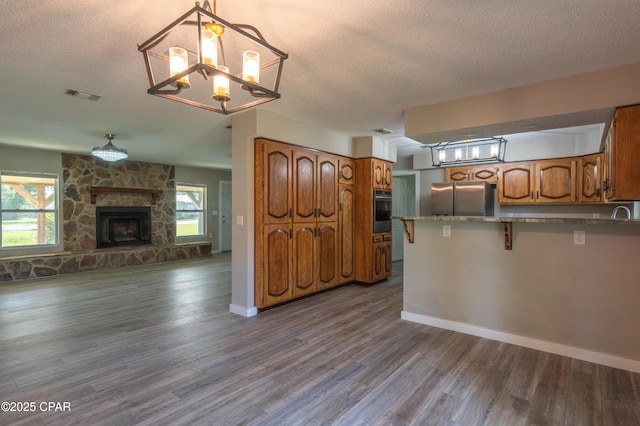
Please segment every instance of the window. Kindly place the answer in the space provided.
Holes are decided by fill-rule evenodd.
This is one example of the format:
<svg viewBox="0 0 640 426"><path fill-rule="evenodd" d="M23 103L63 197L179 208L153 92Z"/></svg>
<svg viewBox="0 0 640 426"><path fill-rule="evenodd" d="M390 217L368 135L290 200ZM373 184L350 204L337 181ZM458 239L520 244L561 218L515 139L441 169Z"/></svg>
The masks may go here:
<svg viewBox="0 0 640 426"><path fill-rule="evenodd" d="M57 244L57 226L58 220L57 195L58 177L53 175L30 173L0 172L1 188L0 210L1 216L0 239L2 248L15 248L31 246L45 246Z"/></svg>
<svg viewBox="0 0 640 426"><path fill-rule="evenodd" d="M205 203L206 197L206 185L184 184L177 184L176 197L176 237L201 236L205 235L206 230L205 223L205 217L206 207Z"/></svg>

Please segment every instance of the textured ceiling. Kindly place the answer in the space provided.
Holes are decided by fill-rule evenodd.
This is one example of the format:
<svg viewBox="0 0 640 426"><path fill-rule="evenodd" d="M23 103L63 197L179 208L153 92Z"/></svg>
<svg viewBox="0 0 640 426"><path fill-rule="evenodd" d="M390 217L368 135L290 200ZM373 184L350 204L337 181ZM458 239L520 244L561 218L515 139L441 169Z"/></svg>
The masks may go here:
<svg viewBox="0 0 640 426"><path fill-rule="evenodd" d="M519 0L353 1L218 0L217 14L230 22L256 25L271 44L289 53L281 81L282 98L261 107L300 121L312 122L352 136L372 135L371 129L385 127L394 130L393 139L402 142L404 109L640 61L640 3L636 0L605 2L598 0ZM88 153L93 146L105 144L104 133L116 133L115 144L129 150L132 159L186 165L229 168L231 164L230 123L232 118L148 95L145 68L137 46L194 5L188 0L131 1L51 0L29 3L10 1L0 2L0 49L3 53L0 84L0 144ZM98 102L88 101L62 95L68 88L103 96Z"/></svg>

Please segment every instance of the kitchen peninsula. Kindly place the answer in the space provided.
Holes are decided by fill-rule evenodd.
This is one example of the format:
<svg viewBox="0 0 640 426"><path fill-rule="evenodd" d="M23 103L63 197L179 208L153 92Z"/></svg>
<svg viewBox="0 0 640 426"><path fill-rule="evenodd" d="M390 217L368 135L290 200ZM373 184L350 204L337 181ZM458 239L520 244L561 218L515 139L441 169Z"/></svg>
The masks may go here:
<svg viewBox="0 0 640 426"><path fill-rule="evenodd" d="M402 217L407 231L404 242L404 292L403 319L515 344L633 371L640 372L640 340L637 333L640 320L640 220L499 217L455 217L427 216L423 217Z"/></svg>

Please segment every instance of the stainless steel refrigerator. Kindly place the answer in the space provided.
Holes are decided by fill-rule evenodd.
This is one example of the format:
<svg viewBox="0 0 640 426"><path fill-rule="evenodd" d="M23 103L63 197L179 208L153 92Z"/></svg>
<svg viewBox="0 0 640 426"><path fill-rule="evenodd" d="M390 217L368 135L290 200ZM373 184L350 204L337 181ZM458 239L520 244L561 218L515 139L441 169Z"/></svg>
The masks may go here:
<svg viewBox="0 0 640 426"><path fill-rule="evenodd" d="M483 181L470 181L468 182L433 183L431 189L431 199L432 215L463 216L492 216L494 212L494 191L491 185Z"/></svg>

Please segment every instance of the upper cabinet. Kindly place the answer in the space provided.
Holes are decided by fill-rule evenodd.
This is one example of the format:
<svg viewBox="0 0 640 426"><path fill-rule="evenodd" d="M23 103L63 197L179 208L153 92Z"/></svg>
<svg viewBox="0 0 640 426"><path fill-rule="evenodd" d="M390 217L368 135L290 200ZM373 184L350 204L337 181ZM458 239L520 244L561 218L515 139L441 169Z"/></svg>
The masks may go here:
<svg viewBox="0 0 640 426"><path fill-rule="evenodd" d="M497 184L499 167L495 165L480 165L476 166L451 167L446 169L446 182L472 181L485 181L491 184Z"/></svg>
<svg viewBox="0 0 640 426"><path fill-rule="evenodd" d="M606 165L604 190L606 201L625 201L640 200L640 105L617 108L607 136L605 148Z"/></svg>
<svg viewBox="0 0 640 426"><path fill-rule="evenodd" d="M355 160L347 158L341 157L338 162L339 168L339 184L346 184L355 185Z"/></svg>
<svg viewBox="0 0 640 426"><path fill-rule="evenodd" d="M294 222L336 221L338 212L338 161L337 157L300 148L292 148L293 162L293 207L292 214Z"/></svg>
<svg viewBox="0 0 640 426"><path fill-rule="evenodd" d="M578 160L578 203L601 203L603 200L603 162L604 155L600 153L580 157Z"/></svg>
<svg viewBox="0 0 640 426"><path fill-rule="evenodd" d="M498 185L498 199L500 204L560 203L576 203L576 160L572 158L565 159L544 160L532 162L507 163L500 167L500 177Z"/></svg>
<svg viewBox="0 0 640 426"><path fill-rule="evenodd" d="M256 165L256 173L260 173L256 180L261 189L256 191L256 206L265 224L290 223L292 215L292 178L292 153L291 146L271 141L267 143L261 140L257 145L255 161Z"/></svg>
<svg viewBox="0 0 640 426"><path fill-rule="evenodd" d="M392 190L392 163L383 160L377 159L371 159L372 175L373 189L385 189Z"/></svg>

